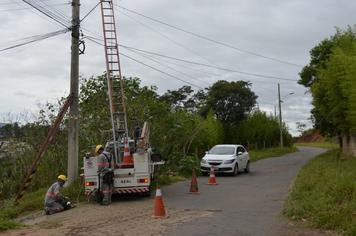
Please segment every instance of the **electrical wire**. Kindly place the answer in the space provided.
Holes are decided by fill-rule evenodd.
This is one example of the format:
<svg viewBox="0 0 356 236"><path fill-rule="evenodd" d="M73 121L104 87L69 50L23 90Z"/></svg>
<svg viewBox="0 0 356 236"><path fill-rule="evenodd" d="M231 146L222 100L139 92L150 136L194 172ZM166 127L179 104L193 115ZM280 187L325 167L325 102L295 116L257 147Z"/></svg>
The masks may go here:
<svg viewBox="0 0 356 236"><path fill-rule="evenodd" d="M84 19L88 17L97 7L100 3L102 1L100 1L86 14L85 15L80 21L80 22L84 21Z"/></svg>
<svg viewBox="0 0 356 236"><path fill-rule="evenodd" d="M159 31L154 29L154 28L138 20L122 11L123 10L118 9L121 14L125 16L146 28L159 35L172 43L184 49L185 50L211 64L213 64L212 62L198 53L173 39Z"/></svg>
<svg viewBox="0 0 356 236"><path fill-rule="evenodd" d="M275 79L281 80L290 81L296 82L297 80L286 78L276 76L260 74L242 71L232 69L221 67L219 67L207 64L201 63L183 59L177 58L170 56L165 55L140 49L119 44L119 46L124 47L122 48L127 48L142 52L153 55L170 59L196 65L212 68L224 71L242 74L252 76L264 78Z"/></svg>
<svg viewBox="0 0 356 236"><path fill-rule="evenodd" d="M207 81L196 78L188 74L178 70L157 60L153 58L142 53L140 53L130 49L125 49L131 52L135 53L135 54L152 61L171 70L184 76L197 81L201 82L206 83Z"/></svg>
<svg viewBox="0 0 356 236"><path fill-rule="evenodd" d="M33 36L25 38L26 39L25 42L23 42L13 45L0 49L0 52L2 52L19 47L26 45L46 39L62 34L66 33L71 30L68 29L68 28L60 30L40 35ZM18 41L20 40L15 40Z"/></svg>
<svg viewBox="0 0 356 236"><path fill-rule="evenodd" d="M228 72L241 74L251 76L263 78L273 79L280 80L297 82L297 80L293 79L276 76L260 74L249 72L232 69L228 68L211 65L193 61L188 60L174 57L165 55L158 53L131 47L121 44L117 45L123 48L130 49L141 52L153 55L160 57L163 57L168 59L196 65L200 66L207 67L223 71L227 71ZM89 36L87 35L86 37L101 41L103 41L104 40L95 37Z"/></svg>
<svg viewBox="0 0 356 236"><path fill-rule="evenodd" d="M23 8L18 8L4 9L0 9L0 11L4 12L13 11L18 11L25 10L34 9L31 7L21 7ZM68 3L62 3L60 4L50 4L45 6L64 6L70 4Z"/></svg>
<svg viewBox="0 0 356 236"><path fill-rule="evenodd" d="M163 71L145 63L130 56L120 52L119 54L129 59L134 61L139 64L143 65L151 69L161 73L165 75L180 81L190 85L194 87L196 87L200 89L204 89L204 88L200 86L190 82L182 79L178 77L167 72ZM96 40L91 38L91 37L86 36L85 38L86 38L90 41L102 46L104 46L105 45L101 43L96 41Z"/></svg>
<svg viewBox="0 0 356 236"><path fill-rule="evenodd" d="M33 1L27 0L21 0L24 2L29 5L35 9L53 20L59 24L67 28L69 28L67 20L63 17L65 16L59 15L57 14L52 12L51 10L47 9L43 6L41 6L37 1L37 3Z"/></svg>
<svg viewBox="0 0 356 236"><path fill-rule="evenodd" d="M113 4L117 7L120 8L129 12L140 16L150 20L177 30L194 36L207 41L238 51L258 57L281 63L284 64L299 67L303 67L302 65L290 62L276 58L268 56L248 50L236 47L237 46L232 45L213 39L207 37L193 32L171 24L169 24L165 22L154 18L143 14L131 9L129 9L120 5L116 4Z"/></svg>

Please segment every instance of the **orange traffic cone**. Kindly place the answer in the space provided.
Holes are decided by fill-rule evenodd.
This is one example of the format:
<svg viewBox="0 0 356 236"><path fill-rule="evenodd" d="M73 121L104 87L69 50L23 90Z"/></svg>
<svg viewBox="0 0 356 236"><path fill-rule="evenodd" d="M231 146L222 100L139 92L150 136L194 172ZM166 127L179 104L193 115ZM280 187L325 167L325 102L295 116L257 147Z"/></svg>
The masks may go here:
<svg viewBox="0 0 356 236"><path fill-rule="evenodd" d="M134 167L133 158L131 155L129 146L128 141L129 140L125 139L124 148L124 152L123 161L121 165L122 168L132 168Z"/></svg>
<svg viewBox="0 0 356 236"><path fill-rule="evenodd" d="M193 168L192 177L190 188L190 192L188 193L195 194L199 194L198 184L196 174L195 169L194 170Z"/></svg>
<svg viewBox="0 0 356 236"><path fill-rule="evenodd" d="M159 185L157 185L156 189L156 193L154 207L154 213L153 217L156 218L163 218L167 217L163 201L162 194L161 190Z"/></svg>
<svg viewBox="0 0 356 236"><path fill-rule="evenodd" d="M212 167L211 166L209 179L208 181L208 185L217 185L216 176L215 178L214 168Z"/></svg>

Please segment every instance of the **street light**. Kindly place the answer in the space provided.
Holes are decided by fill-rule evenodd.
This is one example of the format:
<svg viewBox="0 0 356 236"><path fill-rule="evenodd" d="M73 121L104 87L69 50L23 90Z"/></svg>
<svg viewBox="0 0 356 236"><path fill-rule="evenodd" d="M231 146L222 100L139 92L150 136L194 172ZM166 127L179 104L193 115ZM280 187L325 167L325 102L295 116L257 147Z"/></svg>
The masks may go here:
<svg viewBox="0 0 356 236"><path fill-rule="evenodd" d="M282 118L282 112L281 103L283 102L280 97L280 85L278 82L278 96L279 112L279 116L280 132L280 145L281 147L285 146L283 144L283 135ZM290 93L283 97L284 100L287 96L294 94L294 92L290 92Z"/></svg>

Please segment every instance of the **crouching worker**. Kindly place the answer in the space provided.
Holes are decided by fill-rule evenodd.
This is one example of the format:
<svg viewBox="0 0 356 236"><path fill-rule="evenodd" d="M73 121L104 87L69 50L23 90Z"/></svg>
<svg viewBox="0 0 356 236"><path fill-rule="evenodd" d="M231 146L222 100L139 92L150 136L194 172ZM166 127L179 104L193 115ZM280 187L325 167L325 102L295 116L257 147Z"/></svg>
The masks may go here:
<svg viewBox="0 0 356 236"><path fill-rule="evenodd" d="M70 202L61 194L60 189L63 188L64 183L68 180L67 179L65 175L59 175L56 182L49 188L46 194L45 199L45 212L48 216L49 215L63 211L74 207L71 202Z"/></svg>
<svg viewBox="0 0 356 236"><path fill-rule="evenodd" d="M96 148L96 151L98 155L97 159L98 169L98 173L101 180L100 189L100 190L102 194L101 204L104 205L108 205L111 203L111 199L113 187L114 169L114 159L110 152L110 150L104 150L103 146L99 144Z"/></svg>

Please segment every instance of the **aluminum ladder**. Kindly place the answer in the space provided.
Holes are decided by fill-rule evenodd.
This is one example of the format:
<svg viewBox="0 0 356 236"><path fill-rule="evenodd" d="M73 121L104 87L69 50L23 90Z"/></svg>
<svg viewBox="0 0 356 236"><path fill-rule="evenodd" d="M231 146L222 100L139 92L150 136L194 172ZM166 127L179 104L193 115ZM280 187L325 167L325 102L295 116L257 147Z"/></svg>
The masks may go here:
<svg viewBox="0 0 356 236"><path fill-rule="evenodd" d="M109 102L111 117L113 140L116 144L115 140L121 143L122 139L128 139L128 131L127 120L124 91L123 84L123 80L121 72L118 43L117 42L117 36L114 12L113 4L113 0L100 0L101 9L102 23L104 41L107 77ZM115 149L118 150L117 145L115 144Z"/></svg>

